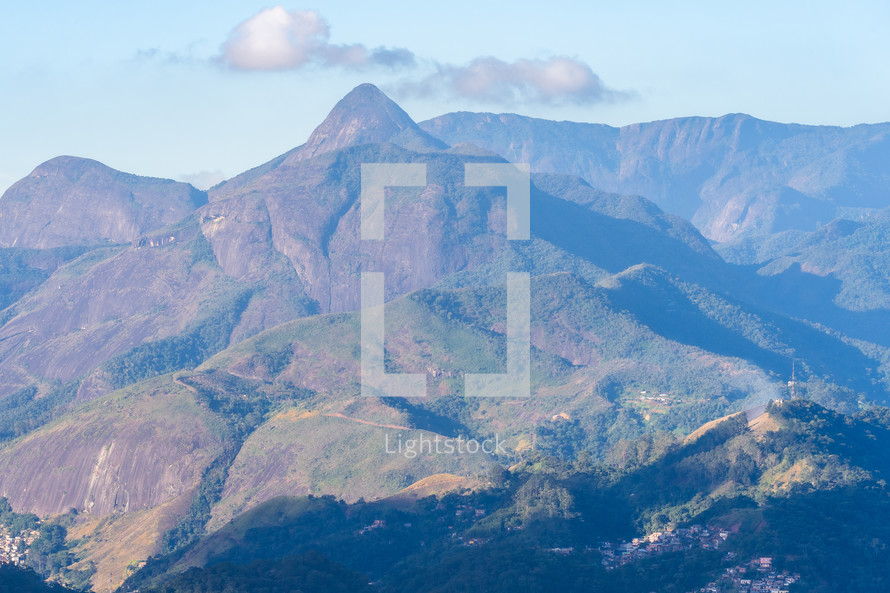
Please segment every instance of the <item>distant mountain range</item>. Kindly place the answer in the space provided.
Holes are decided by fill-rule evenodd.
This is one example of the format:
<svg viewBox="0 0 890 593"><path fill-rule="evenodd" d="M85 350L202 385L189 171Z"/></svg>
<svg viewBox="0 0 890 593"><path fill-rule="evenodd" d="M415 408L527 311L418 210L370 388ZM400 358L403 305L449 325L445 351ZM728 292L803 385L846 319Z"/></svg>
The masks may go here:
<svg viewBox="0 0 890 593"><path fill-rule="evenodd" d="M796 394L847 414L887 401L890 369L887 156L887 125L827 128L774 124L743 116L675 120L620 128L487 114L451 114L418 124L373 85L361 85L342 99L304 145L202 193L185 184L128 175L84 159L62 156L40 166L0 197L0 493L19 511L65 516L77 563L99 592L113 589L150 555L179 552L228 521L280 495L332 495L351 502L383 498L444 473L465 487L485 485L493 463L511 465L539 455L604 462L618 448L661 434L686 434L723 415L789 396L790 379ZM422 400L359 398L360 274L386 272L387 369L427 374L430 397ZM463 374L504 371L506 271L531 274L532 398L506 401L463 397ZM466 163L531 162L531 239L507 242L504 190L464 185ZM360 230L361 164L374 162L426 164L428 186L390 189L385 202L386 241L362 242ZM385 448L397 437L503 439L508 454L404 457Z"/></svg>
<svg viewBox="0 0 890 593"><path fill-rule="evenodd" d="M841 216L860 217L888 206L890 181L890 123L845 128L773 123L736 113L718 118L692 117L630 125L618 128L603 125L541 120L516 115L460 112L445 115L420 123L422 129L450 144L468 142L495 152L513 162L529 162L536 171L574 174L605 191L645 196L666 211L691 220L707 238L720 242L732 242L753 236L790 231L811 231Z"/></svg>

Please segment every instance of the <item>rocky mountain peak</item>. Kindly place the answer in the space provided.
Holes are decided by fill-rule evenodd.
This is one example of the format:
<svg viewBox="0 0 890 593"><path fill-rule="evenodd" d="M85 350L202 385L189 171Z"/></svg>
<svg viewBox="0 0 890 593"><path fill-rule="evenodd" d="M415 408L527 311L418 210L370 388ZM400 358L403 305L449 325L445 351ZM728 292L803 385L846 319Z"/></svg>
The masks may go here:
<svg viewBox="0 0 890 593"><path fill-rule="evenodd" d="M373 84L365 83L353 89L337 103L322 123L315 129L306 143L297 153L297 160L302 160L323 153L361 144L392 142L413 150L423 151L444 149L448 146L421 130L406 112Z"/></svg>

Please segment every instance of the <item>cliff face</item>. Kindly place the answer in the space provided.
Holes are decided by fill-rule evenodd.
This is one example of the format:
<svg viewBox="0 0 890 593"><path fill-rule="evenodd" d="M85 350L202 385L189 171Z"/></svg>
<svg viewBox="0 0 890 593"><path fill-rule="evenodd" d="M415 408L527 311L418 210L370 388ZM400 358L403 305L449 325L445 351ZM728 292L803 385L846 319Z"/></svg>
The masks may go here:
<svg viewBox="0 0 890 593"><path fill-rule="evenodd" d="M247 256L262 245L268 245L287 259L321 312L338 312L358 309L361 270L384 271L387 275L387 292L390 296L429 286L449 274L490 259L504 247L506 217L503 199L497 200L495 190L467 191L458 186L463 174L463 159L448 155L434 155L423 159L431 166L426 188L399 188L392 191L386 205L386 240L382 242L362 242L360 232L360 173L362 162L413 162L419 155L392 145L375 145L344 149L307 160L286 163L231 192L224 185L206 210L222 221L203 227L224 270L239 279L256 268Z"/></svg>
<svg viewBox="0 0 890 593"><path fill-rule="evenodd" d="M435 150L428 146L408 150L401 141L407 131L419 132L404 112L378 92L360 87L341 101L314 133L307 144L224 183L210 191L210 204L202 208L202 229L223 269L233 278L247 280L266 270L256 263L272 253L285 257L320 313L353 311L360 307L359 280L362 271L385 272L387 298L434 285L452 274L475 270L500 258L510 247L505 237L506 211L503 188L468 187L463 183L466 163L503 162L497 157L463 149ZM606 195L574 178L552 176L533 179L531 235L594 261L599 267L616 272L644 258L671 267L714 263L718 258L691 224L666 214L645 199ZM362 241L360 229L361 168L364 163L425 163L427 179L424 187L388 188L385 203L385 241Z"/></svg>
<svg viewBox="0 0 890 593"><path fill-rule="evenodd" d="M270 249L235 254L253 274L230 276L221 268L202 233L200 213L172 227L140 237L133 245L96 249L56 271L45 282L5 311L7 321L0 328L0 398L28 384L59 381L63 383L88 377L81 391L81 400L108 392L98 367L110 359L145 344L187 334L203 325L222 324L215 351L238 339L287 320L306 314L308 310L298 278L283 256ZM204 221L211 233L214 222L209 218Z"/></svg>
<svg viewBox="0 0 890 593"><path fill-rule="evenodd" d="M219 185L210 194L211 203L203 209L203 229L222 268L234 279L247 280L268 273L261 263L273 254L286 260L321 313L347 311L359 308L359 276L362 269L387 272L389 296L432 285L446 275L492 257L493 247L503 247L504 207L495 197L495 191L464 191L463 164L472 158L440 152L447 146L422 131L402 109L372 85L361 85L341 100L301 147ZM359 216L362 164L374 162L424 162L428 164L428 187L393 189L387 202L386 240L383 244L361 242Z"/></svg>
<svg viewBox="0 0 890 593"><path fill-rule="evenodd" d="M191 243L199 232L194 224L189 237L179 234L180 240L161 247L126 248L116 247L95 250L55 272L45 283L15 304L7 313L10 317L0 330L0 376L6 377L0 384L0 394L8 393L22 384L49 379L66 382L84 375L106 360L146 341L176 334L199 315L201 302L208 299L201 294L213 287L222 288L223 275L211 265L195 263Z"/></svg>
<svg viewBox="0 0 890 593"><path fill-rule="evenodd" d="M93 160L63 156L43 163L28 176L15 184L0 197L0 247L50 248L59 246L130 242L142 234L179 220L207 201L206 194L187 184L169 180L143 177L119 172Z"/></svg>
<svg viewBox="0 0 890 593"><path fill-rule="evenodd" d="M220 452L223 443L211 427L211 415L198 406L188 390L167 380L157 380L138 393L118 393L98 400L57 422L32 433L0 449L0 495L7 497L15 509L45 516L66 512L71 508L96 516L154 508L196 487L202 471Z"/></svg>

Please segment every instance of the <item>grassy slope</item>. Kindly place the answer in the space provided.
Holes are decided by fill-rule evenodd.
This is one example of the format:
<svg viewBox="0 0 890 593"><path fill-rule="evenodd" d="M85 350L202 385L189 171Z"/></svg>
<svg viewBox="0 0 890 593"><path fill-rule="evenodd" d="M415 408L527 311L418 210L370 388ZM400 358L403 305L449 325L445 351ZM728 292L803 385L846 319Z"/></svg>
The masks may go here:
<svg viewBox="0 0 890 593"><path fill-rule="evenodd" d="M142 587L189 569L224 561L242 564L257 558L276 558L313 549L377 580L382 591L410 591L425 587L438 591L507 590L520 570L526 591L548 591L559 581L561 590L641 591L680 591L699 586L719 573L725 550L739 553L738 563L759 556L773 556L777 565L803 573L808 590L833 591L848 578L853 591L879 591L888 551L873 540L885 537L890 502L884 481L890 473L885 454L890 446L890 426L885 415L843 416L806 401L791 401L769 407L758 425L739 414L702 430L695 442L677 442L663 454L643 466L593 467L541 458L518 466L495 488L449 495L411 505L384 503L345 505L328 498L278 497L243 514L190 549L159 561L132 583ZM623 539L689 522L726 528L732 534L719 553L668 554L606 573L595 550L599 541ZM776 478L786 467L808 467L788 480ZM573 548L565 557L546 552L548 547ZM385 518L386 524L369 532L360 528ZM769 418L769 430L763 430L763 418ZM833 554L844 562L826 562Z"/></svg>

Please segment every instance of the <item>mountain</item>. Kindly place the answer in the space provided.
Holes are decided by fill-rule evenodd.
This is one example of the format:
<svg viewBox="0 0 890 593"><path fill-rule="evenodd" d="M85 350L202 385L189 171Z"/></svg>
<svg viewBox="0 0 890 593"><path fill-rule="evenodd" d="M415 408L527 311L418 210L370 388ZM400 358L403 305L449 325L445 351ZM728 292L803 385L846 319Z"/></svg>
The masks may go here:
<svg viewBox="0 0 890 593"><path fill-rule="evenodd" d="M66 156L61 156L46 162L34 169L30 175L13 185L0 198L0 247L48 248L73 245L87 245L111 243L127 243L147 232L178 221L207 201L206 194L185 183L138 176L120 172L92 160Z"/></svg>
<svg viewBox="0 0 890 593"><path fill-rule="evenodd" d="M457 438L500 438L508 460L545 450L572 459L583 453L599 461L636 447L628 442L650 432L688 431L716 414L782 395L766 370L782 363L786 340L812 341L815 352L804 357L818 376L848 377L848 356L841 341L820 346L818 333L795 336L795 326L774 326L745 310L672 280L656 269L638 268L593 286L567 274L537 277L532 286L533 347L532 378L535 397L525 402L467 401L460 397L463 373L497 371L502 364L497 326L504 289L426 290L397 299L388 306L390 354L401 372L425 372L431 375L429 401L357 399L359 318L356 313L315 316L280 325L222 351L193 371L145 381L75 409L56 424L37 430L0 452L9 484L3 486L16 508L34 508L36 493L57 491L59 474L86 482L86 472L59 472L76 458L98 463L120 493L157 492L157 499L141 502L139 529L174 529L168 511L184 502L150 479L148 469L130 473L120 459L103 460L103 450L119 448L144 464L162 453L132 440L143 432L152 443L153 422L117 419L121 409L133 409L136 418L149 417L138 403L165 405L159 395L167 393L182 406L194 396L201 403L200 414L179 408L177 419L202 418L203 426L232 425L219 447L224 450L200 479L207 533L224 527L228 521L281 495L334 493L350 502L383 498L427 477L443 473L484 481L494 460L489 455L404 455L395 448L400 442ZM97 563L97 574L118 580L126 565L164 548L134 546L113 556L98 543L77 553ZM799 393L856 409L845 393L812 378L797 385ZM672 303L676 327L664 327L642 316L646 300ZM73 448L61 458L48 452L73 432L72 426L84 426L91 449ZM163 429L168 438L195 438L196 428L168 423ZM718 332L701 334L714 342L693 342L703 337L682 328L704 327L709 318ZM108 540L118 532L105 527L83 539ZM9 486L37 481L42 488L18 492ZM66 490L75 504L84 495L70 484ZM102 511L97 508L82 511L84 518ZM90 419L99 410L110 415ZM837 353L820 360L819 352Z"/></svg>
<svg viewBox="0 0 890 593"><path fill-rule="evenodd" d="M64 516L72 510L86 521L71 530L82 546L78 553L81 564L73 569L85 568L94 575L94 583L110 590L126 577L127 564L142 560L156 551L157 541L187 513L204 475L222 453L229 438L224 426L185 386L156 380L136 392L128 389L96 400L0 449L0 489L17 510L29 510L43 517Z"/></svg>
<svg viewBox="0 0 890 593"><path fill-rule="evenodd" d="M204 208L204 231L223 269L233 278L250 273L259 250L267 253L270 248L287 258L321 313L355 310L359 305L357 276L361 269L374 269L387 273L387 294L393 296L433 285L455 272L465 273L493 260L505 250L502 193L492 189L468 188L462 184L465 163L504 162L500 158L448 149L433 140L419 147L399 140L407 131L427 137L401 109L372 85L361 85L341 100L303 146L217 186L210 193L211 204ZM566 250L586 249L597 265L614 273L643 258L702 271L720 261L704 239L684 220L666 215L644 200L604 194L575 179L553 177L536 179L532 192L532 233ZM428 185L422 190L403 188L391 190L400 200L397 207L387 204L385 240L381 246L361 242L359 228L360 165L371 162L409 162L426 164ZM602 232L588 232L595 224Z"/></svg>
<svg viewBox="0 0 890 593"><path fill-rule="evenodd" d="M68 246L56 248L46 249L0 248L0 312L17 301L48 278L50 274L56 270L62 265L78 257L93 247L91 246Z"/></svg>
<svg viewBox="0 0 890 593"><path fill-rule="evenodd" d="M245 172L216 186L210 194L210 200L222 200L246 184L278 168L288 168L299 162L320 155L351 147L368 144L391 143L406 149L419 152L434 152L448 149L448 145L423 131L401 108L374 85L365 83L358 86L337 103L325 119L312 133L307 142L268 162Z"/></svg>
<svg viewBox="0 0 890 593"><path fill-rule="evenodd" d="M358 86L337 103L327 117L313 132L306 143L298 149L296 157L300 159L310 158L319 154L362 144L375 144L385 142L391 142L417 152L443 150L449 146L434 138L422 130L401 108L374 85L366 83Z"/></svg>
<svg viewBox="0 0 890 593"><path fill-rule="evenodd" d="M0 255L14 265L0 280L10 287L0 318L0 491L18 512L37 512L51 524L69 528L58 557L101 592L113 590L151 556L180 557L242 517L260 517L279 496L311 495L309 527L345 526L337 537L348 539L362 528L353 510L384 500L400 513L427 489L482 489L498 480L500 465L525 467L551 455L566 463L609 463L622 454L644 466L665 443L716 418L786 396L793 367L796 393L848 414L886 400L890 363L886 310L880 308L844 309L836 304L839 282L792 266L774 270L727 263L692 223L641 196L621 195L564 172L531 175L531 237L522 241L506 240L505 188L466 186L465 165L507 162L492 152L463 143L450 147L430 137L377 88L363 84L341 100L305 144L213 188L203 202L168 224L141 232L124 243L78 243L53 249L10 247ZM429 398L360 398L361 274L386 273L386 367L390 371L426 374ZM530 273L531 399L465 398L465 373L501 373L506 365L506 272ZM361 165L375 163L425 163L428 185L386 190L384 242L360 240ZM404 448L451 439L499 442L504 449L456 455L413 455ZM306 549L289 548L281 559L257 558L251 572L284 570L284 557L296 557L290 581L301 587ZM208 579L248 579L235 562L209 575L197 560L183 587ZM369 570L323 552L331 584ZM564 486L547 482L540 504L558 512ZM519 547L527 562L546 552ZM722 155L719 142L698 151ZM449 527L457 507L432 532ZM625 515L624 531L643 515ZM512 526L522 511L504 511ZM417 522L398 514L395 525ZM65 571L43 570L63 579Z"/></svg>
<svg viewBox="0 0 890 593"><path fill-rule="evenodd" d="M448 114L420 123L422 129L448 143L468 142L492 151L513 162L529 162L533 170L575 174L604 191L643 195L667 211L691 220L707 238L720 242L736 241L748 237L794 230L811 231L839 216L888 207L887 185L890 181L886 168L879 164L890 160L890 124L861 125L848 128L773 123L736 113L717 118L691 117L637 124L617 128L603 125L541 120L517 115L460 112Z"/></svg>
<svg viewBox="0 0 890 593"><path fill-rule="evenodd" d="M390 499L346 504L329 497L278 497L250 510L186 549L156 558L127 581L122 590L183 592L226 571L249 592L249 582L258 583L257 562L272 570L290 558L301 558L311 550L321 567L336 566L365 575L377 590L388 592L433 591L513 591L520 585L527 591L632 591L694 591L727 573L758 580L796 574L797 590L874 592L888 584L886 537L890 504L885 480L890 469L884 454L890 442L887 408L845 416L802 400L772 403L707 424L685 440L638 440L616 449L609 465L574 464L539 456L523 461L497 476L485 487L422 499L405 507ZM772 566L764 570L760 559L766 556Z"/></svg>
<svg viewBox="0 0 890 593"><path fill-rule="evenodd" d="M135 245L106 247L92 250L56 271L42 284L5 311L0 336L0 394L6 395L35 385L42 397L57 387L76 380L75 393L85 376L102 364L148 342L167 343L167 355L185 357L179 363L199 354L201 349L225 347L245 305L249 288L232 282L219 269L193 218ZM94 379L111 387L121 387L129 381L112 373ZM175 336L191 334L193 339L176 342ZM97 386L93 393L108 392L108 387ZM80 397L89 397L87 387Z"/></svg>
<svg viewBox="0 0 890 593"><path fill-rule="evenodd" d="M762 262L760 273L766 275L780 274L793 267L817 276L835 278L840 284L836 298L838 304L851 311L874 311L890 309L890 234L890 209L882 209L871 216L856 220L838 219L785 245L777 245L769 254L763 253L756 258Z"/></svg>
<svg viewBox="0 0 890 593"><path fill-rule="evenodd" d="M98 516L149 509L187 492L196 485L205 466L220 453L221 441L211 421L212 415L200 407L185 387L155 380L136 392L125 390L90 403L59 421L47 425L18 440L0 453L0 489L17 509L26 508L42 516L58 515L74 508Z"/></svg>

